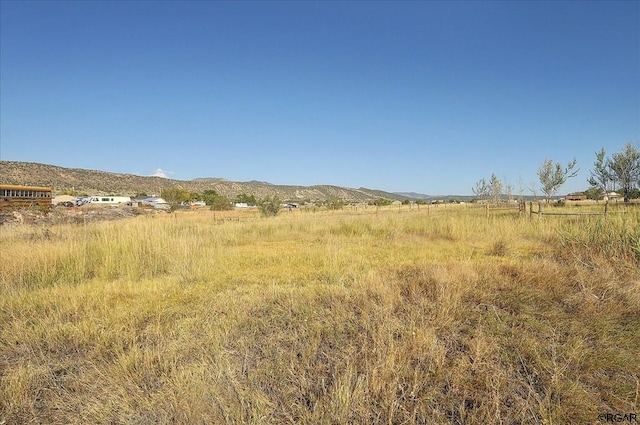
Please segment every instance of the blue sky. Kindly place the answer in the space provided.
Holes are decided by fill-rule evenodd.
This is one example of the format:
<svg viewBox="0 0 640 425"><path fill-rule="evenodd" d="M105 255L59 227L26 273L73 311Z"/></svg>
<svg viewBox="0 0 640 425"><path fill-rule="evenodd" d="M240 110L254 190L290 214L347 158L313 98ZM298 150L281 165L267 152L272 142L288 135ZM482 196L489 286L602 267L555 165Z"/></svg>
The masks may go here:
<svg viewBox="0 0 640 425"><path fill-rule="evenodd" d="M161 173L171 178L222 177L236 181L258 180L295 185L326 184L434 194L470 194L475 182L494 173L514 187L514 193L537 184L537 168L547 157L565 164L575 157L582 172L561 189L561 193L585 189L596 151L604 147L611 153L621 150L626 142L640 142L640 2L515 2L355 2L71 1L5 1L0 1L0 158L141 175Z"/></svg>

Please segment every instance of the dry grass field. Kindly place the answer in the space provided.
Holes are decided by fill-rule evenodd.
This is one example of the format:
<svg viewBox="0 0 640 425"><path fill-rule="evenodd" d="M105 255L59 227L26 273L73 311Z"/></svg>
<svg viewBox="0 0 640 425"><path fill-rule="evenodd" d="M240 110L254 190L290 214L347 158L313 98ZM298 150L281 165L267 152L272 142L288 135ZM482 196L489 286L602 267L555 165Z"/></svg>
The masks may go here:
<svg viewBox="0 0 640 425"><path fill-rule="evenodd" d="M640 413L640 211L613 212L607 217L545 217L541 220L513 211L491 211L468 206L424 208L401 207L283 212L275 218L261 218L250 212L181 212L82 225L8 226L0 227L0 424L596 424L601 413Z"/></svg>

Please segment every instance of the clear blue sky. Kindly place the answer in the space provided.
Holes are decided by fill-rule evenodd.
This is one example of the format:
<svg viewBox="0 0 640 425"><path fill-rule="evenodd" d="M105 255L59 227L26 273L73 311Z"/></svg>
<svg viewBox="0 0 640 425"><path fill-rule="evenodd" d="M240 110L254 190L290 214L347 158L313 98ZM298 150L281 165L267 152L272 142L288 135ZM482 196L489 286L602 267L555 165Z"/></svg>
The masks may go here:
<svg viewBox="0 0 640 425"><path fill-rule="evenodd" d="M626 142L640 142L640 1L554 2L363 2L63 1L1 1L0 44L0 158L141 175L162 173L171 178L222 177L237 181L257 180L296 185L327 184L435 194L470 194L475 182L494 173L517 189L537 183L536 169L547 158L566 163L576 156L581 173L562 188L561 193L588 188L586 181L597 150L620 151Z"/></svg>

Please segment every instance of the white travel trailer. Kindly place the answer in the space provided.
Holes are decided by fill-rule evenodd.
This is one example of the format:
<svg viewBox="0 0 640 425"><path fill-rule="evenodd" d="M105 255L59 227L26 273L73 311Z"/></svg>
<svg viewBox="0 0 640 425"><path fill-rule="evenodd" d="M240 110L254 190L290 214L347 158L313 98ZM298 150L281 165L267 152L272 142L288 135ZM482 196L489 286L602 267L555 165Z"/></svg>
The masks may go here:
<svg viewBox="0 0 640 425"><path fill-rule="evenodd" d="M112 205L131 205L131 198L128 196L90 196L87 203L91 204Z"/></svg>

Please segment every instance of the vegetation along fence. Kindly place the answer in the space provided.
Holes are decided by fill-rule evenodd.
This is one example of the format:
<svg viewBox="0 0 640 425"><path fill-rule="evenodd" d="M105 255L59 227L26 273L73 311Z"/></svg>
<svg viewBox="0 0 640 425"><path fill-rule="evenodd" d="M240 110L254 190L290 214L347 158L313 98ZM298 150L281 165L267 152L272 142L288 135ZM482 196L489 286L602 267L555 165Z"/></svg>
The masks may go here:
<svg viewBox="0 0 640 425"><path fill-rule="evenodd" d="M533 202L529 202L529 214L530 218L533 218L534 214L540 219L543 215L546 216L604 216L606 219L610 212L609 209L609 203L605 202L602 211L574 211L568 212L564 211L560 212L552 212L544 211L542 202L537 202L537 212L533 206Z"/></svg>

